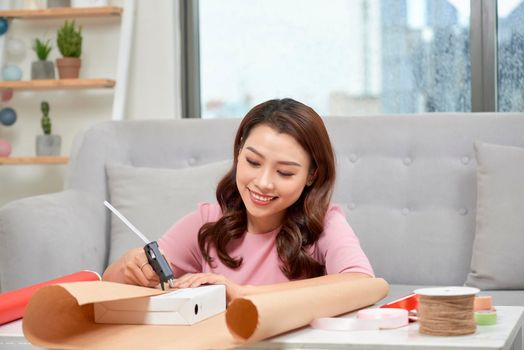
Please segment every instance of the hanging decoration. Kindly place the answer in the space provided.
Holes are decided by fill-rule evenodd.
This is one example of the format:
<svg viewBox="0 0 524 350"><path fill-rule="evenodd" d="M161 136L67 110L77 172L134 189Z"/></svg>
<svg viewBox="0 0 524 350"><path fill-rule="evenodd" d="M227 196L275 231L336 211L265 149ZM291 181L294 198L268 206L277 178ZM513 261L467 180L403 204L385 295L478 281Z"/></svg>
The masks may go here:
<svg viewBox="0 0 524 350"><path fill-rule="evenodd" d="M3 102L7 102L11 100L14 94L13 89L5 89L1 91L1 101Z"/></svg>
<svg viewBox="0 0 524 350"><path fill-rule="evenodd" d="M4 17L0 17L0 35L4 35L8 30L9 24L8 25L8 20Z"/></svg>
<svg viewBox="0 0 524 350"><path fill-rule="evenodd" d="M22 71L17 65L13 64L7 64L3 67L2 72L2 74L3 80L8 81L16 81L21 79L22 77Z"/></svg>
<svg viewBox="0 0 524 350"><path fill-rule="evenodd" d="M17 114L15 110L9 107L6 107L0 110L0 123L6 126L10 126L12 125L16 122L17 118Z"/></svg>
<svg viewBox="0 0 524 350"><path fill-rule="evenodd" d="M7 157L11 154L12 148L11 144L6 140L2 139L0 139L0 157Z"/></svg>
<svg viewBox="0 0 524 350"><path fill-rule="evenodd" d="M9 62L13 62L18 63L22 62L25 58L26 54L26 46L22 40L17 38L6 38L6 54Z"/></svg>

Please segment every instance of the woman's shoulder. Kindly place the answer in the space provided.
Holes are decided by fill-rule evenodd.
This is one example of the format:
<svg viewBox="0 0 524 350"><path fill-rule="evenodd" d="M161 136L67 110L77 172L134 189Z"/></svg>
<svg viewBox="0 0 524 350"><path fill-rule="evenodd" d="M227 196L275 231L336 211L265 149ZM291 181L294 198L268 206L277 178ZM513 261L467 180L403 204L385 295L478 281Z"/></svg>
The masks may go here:
<svg viewBox="0 0 524 350"><path fill-rule="evenodd" d="M341 204L330 203L327 210L326 214L324 218L324 231L322 236L326 237L326 234L330 236L333 234L338 235L345 231L352 231L351 227L348 221L346 213Z"/></svg>
<svg viewBox="0 0 524 350"><path fill-rule="evenodd" d="M208 202L202 202L198 204L198 211L200 215L202 222L203 223L210 222L214 222L218 220L222 217L222 210L219 204L215 202L214 203Z"/></svg>
<svg viewBox="0 0 524 350"><path fill-rule="evenodd" d="M346 216L345 212L343 208L340 204L334 203L330 203L327 210L325 218L325 221L334 218L340 218L341 216L345 218Z"/></svg>

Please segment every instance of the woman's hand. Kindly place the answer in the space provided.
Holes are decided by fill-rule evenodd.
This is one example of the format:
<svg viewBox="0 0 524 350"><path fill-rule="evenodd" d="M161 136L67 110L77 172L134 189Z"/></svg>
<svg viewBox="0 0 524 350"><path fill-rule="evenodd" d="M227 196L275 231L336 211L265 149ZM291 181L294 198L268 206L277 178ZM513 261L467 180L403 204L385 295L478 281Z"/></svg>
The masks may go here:
<svg viewBox="0 0 524 350"><path fill-rule="evenodd" d="M228 303L234 299L241 297L245 295L246 286L239 285L229 280L225 277L221 275L210 273L199 273L191 274L189 273L175 280L175 288L191 288L196 287L207 284L220 284L226 286L226 298Z"/></svg>
<svg viewBox="0 0 524 350"><path fill-rule="evenodd" d="M143 248L136 248L131 250L130 250L117 261L108 267L105 272L102 279L105 280L129 284L151 287L157 286L160 282L158 277L149 263Z"/></svg>

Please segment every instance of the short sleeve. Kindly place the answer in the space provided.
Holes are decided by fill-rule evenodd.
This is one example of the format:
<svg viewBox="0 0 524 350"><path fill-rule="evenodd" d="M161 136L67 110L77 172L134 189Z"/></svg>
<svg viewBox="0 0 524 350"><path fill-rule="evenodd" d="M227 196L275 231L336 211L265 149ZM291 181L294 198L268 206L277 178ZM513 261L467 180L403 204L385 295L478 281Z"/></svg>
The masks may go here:
<svg viewBox="0 0 524 350"><path fill-rule="evenodd" d="M179 277L187 273L197 273L202 272L203 261L203 257L198 246L198 233L203 224L210 221L209 217L212 206L207 203L202 203L197 210L186 215L176 222L158 241L159 246L166 256L172 267L175 277Z"/></svg>
<svg viewBox="0 0 524 350"><path fill-rule="evenodd" d="M324 231L317 243L319 258L326 265L326 274L332 274L344 272L357 272L366 274L374 277L374 272L368 259L361 247L358 239L349 224L341 208L336 205L331 205L327 212L324 224Z"/></svg>

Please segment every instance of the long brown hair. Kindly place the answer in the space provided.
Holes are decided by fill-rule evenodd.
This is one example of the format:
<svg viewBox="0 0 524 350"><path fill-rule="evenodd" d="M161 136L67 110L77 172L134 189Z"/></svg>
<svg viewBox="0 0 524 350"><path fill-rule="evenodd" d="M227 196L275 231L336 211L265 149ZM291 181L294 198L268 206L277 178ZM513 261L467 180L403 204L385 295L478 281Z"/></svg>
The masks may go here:
<svg viewBox="0 0 524 350"><path fill-rule="evenodd" d="M335 161L331 143L327 131L321 118L313 109L295 100L287 98L267 101L256 106L249 111L240 124L235 138L233 150L234 161L232 167L219 183L216 192L217 199L224 215L217 221L204 224L199 231L198 236L199 247L206 261L211 264L213 260L209 254L210 247L214 246L222 263L231 268L238 268L242 263L242 257L232 259L227 250L229 244L244 235L247 229L247 216L246 209L236 185L236 172L239 153L251 130L257 125L266 124L278 132L287 134L293 137L311 157L311 173L314 174L312 184L305 187L299 199L287 209L284 221L276 239L276 248L282 264L280 268L289 279L296 279L320 276L325 273L325 266L312 258L307 249L317 242L323 230L324 219L328 208L335 181Z"/></svg>

